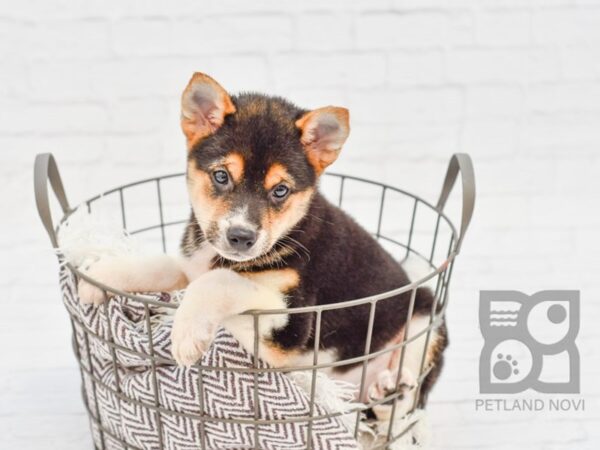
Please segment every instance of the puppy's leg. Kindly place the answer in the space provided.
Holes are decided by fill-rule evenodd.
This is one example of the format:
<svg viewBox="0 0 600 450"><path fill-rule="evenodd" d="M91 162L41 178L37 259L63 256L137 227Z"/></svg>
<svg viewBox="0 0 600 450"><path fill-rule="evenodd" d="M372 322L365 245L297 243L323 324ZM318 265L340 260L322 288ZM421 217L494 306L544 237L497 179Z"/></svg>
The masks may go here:
<svg viewBox="0 0 600 450"><path fill-rule="evenodd" d="M241 343L248 351L253 352L254 323L252 316L239 316L240 313L253 309L284 309L286 305L284 292L292 277L286 270L268 272L282 272L279 276L267 276L259 274L240 274L228 269L215 269L201 276L190 283L181 304L175 314L172 333L172 351L174 359L181 365L189 366L197 361L210 344L218 325L224 325ZM265 343L273 329L283 327L287 321L287 315L262 316L259 321L259 332L261 347L265 348Z"/></svg>
<svg viewBox="0 0 600 450"><path fill-rule="evenodd" d="M223 324L248 352L255 354L255 333L258 339L258 357L272 366L281 367L289 365L292 360L298 356L297 349L303 346L309 338L310 330L306 314L261 314L258 319L258 333L255 332L254 316L238 314L225 319ZM289 304L298 305L302 294L298 288L300 282L298 272L290 268L269 270L259 272L245 272L240 275L277 292L284 301L278 307L276 303L270 308L255 308L258 309L279 309L286 308Z"/></svg>
<svg viewBox="0 0 600 450"><path fill-rule="evenodd" d="M425 359L424 368L428 367L433 361L434 351L440 338L436 330L432 331L426 348L427 333L425 330L429 325L431 317L422 315L414 315L410 322L407 340L414 338L422 332L417 338L405 346L399 389L403 393L397 401L395 417L400 418L410 411L415 404L416 387L420 372L422 359L425 351ZM387 369L380 374L371 394L373 399L381 399L395 391L402 350L398 349L393 353ZM391 413L392 404L379 404L372 409L379 420L388 420ZM399 335L398 343L404 341L404 328Z"/></svg>
<svg viewBox="0 0 600 450"><path fill-rule="evenodd" d="M167 291L184 288L187 283L187 279L179 261L166 255L157 255L148 257L134 256L110 257L101 259L85 272L91 278L110 287L123 291L134 292ZM81 279L78 287L79 297L83 303L98 305L104 300L104 292L97 287Z"/></svg>
<svg viewBox="0 0 600 450"><path fill-rule="evenodd" d="M108 257L101 259L90 267L85 273L92 278L110 287L127 292L158 292L182 289L192 280L209 271L212 259L216 253L209 245L203 245L189 257L181 257L175 258L165 255ZM100 304L104 298L103 292L98 288L82 279L79 283L78 292L83 303Z"/></svg>

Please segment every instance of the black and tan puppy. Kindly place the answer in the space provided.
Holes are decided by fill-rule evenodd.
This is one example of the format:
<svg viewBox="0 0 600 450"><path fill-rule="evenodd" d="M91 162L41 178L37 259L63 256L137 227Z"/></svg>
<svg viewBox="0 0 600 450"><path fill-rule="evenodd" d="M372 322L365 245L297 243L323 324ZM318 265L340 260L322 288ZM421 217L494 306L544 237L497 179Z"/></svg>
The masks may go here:
<svg viewBox="0 0 600 450"><path fill-rule="evenodd" d="M344 212L329 203L317 190L319 175L337 158L349 132L349 117L347 109L331 106L309 111L299 108L282 98L253 94L230 95L208 75L195 73L182 95L181 123L188 145L187 177L192 213L182 241L182 258L157 257L151 260L103 260L92 267L90 275L114 287L129 291L156 291L187 287L185 296L175 315L172 337L173 357L181 365L190 365L196 362L210 343L217 326L225 326L249 351L254 352L252 317L238 314L251 309L281 309L324 304L366 297L406 285L410 282L401 267L372 237ZM276 367L312 363L315 313L261 316L259 356ZM369 319L369 305L323 312L322 318L319 362L344 360L363 355ZM376 303L371 351L379 350L403 340L410 299L410 292ZM422 404L441 366L446 337L443 327L441 332L434 333L426 350L423 338L415 340L408 348L404 361L403 384L415 384L424 350L427 363L436 365L425 381L420 400ZM366 385L371 397L379 397L394 386L399 351L385 353L369 364ZM410 329L413 336L428 325L433 299L429 290L418 289ZM356 365L338 367L331 375L358 382L361 377ZM98 302L101 293L84 282L79 291L84 300Z"/></svg>

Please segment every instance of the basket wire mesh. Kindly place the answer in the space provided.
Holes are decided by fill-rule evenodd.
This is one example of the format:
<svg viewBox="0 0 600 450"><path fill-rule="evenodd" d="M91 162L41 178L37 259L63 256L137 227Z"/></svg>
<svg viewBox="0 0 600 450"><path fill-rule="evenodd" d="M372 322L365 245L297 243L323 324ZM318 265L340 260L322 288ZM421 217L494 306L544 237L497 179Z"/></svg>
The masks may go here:
<svg viewBox="0 0 600 450"><path fill-rule="evenodd" d="M131 294L100 283L66 262L58 247L57 230L77 209L85 207L91 213L97 202L116 197L122 227L132 235L141 235L159 229L159 248L167 252L168 240L167 230L185 224L187 219L166 220L163 187L166 181L182 179L185 174L181 173L146 179L115 188L87 200L74 209L69 206L55 160L51 154L41 154L36 157L34 183L38 211L60 260L75 280L83 279L101 289L105 298L116 294L140 303L144 308L150 350L148 354L117 344L110 332L106 337L87 329L76 314L70 313L73 349L81 370L83 399L94 431L98 434L99 449L105 450L107 437L119 443L127 450L146 450L134 446L117 436L102 422L97 394L98 387L112 392L119 402L146 409L156 416L159 450L164 450L163 433L163 418L167 415L187 417L198 422L200 429L200 449L208 449L203 425L209 421L246 423L254 426L255 449L259 449L259 426L296 422L305 423L307 428L306 447L311 449L314 420L355 414L354 437L358 434L361 415L368 409L381 404L391 404L391 413L385 440L375 448L384 449L403 436L417 423L411 420L402 430L394 430L398 399L403 394L400 388L406 346L424 335L427 349L433 331L442 324L448 303L448 290L455 258L459 251L473 212L475 195L474 175L471 160L467 154L455 154L451 158L438 202L434 205L417 196L392 186L353 176L331 173L325 173L329 185L338 184L329 195L344 209L349 186L369 187L375 194L362 202L370 205L374 215L373 236L402 262L413 256L426 264L430 271L421 278L398 288L367 297L343 302L281 310L248 311L244 313L252 316L254 327L254 355L259 353L259 322L262 316L276 314L310 314L314 316L314 344L312 364L282 367L258 367L258 357L253 368L220 367L196 365L198 371L199 415L171 410L160 404L157 365L174 365L174 361L155 354L150 321L149 307L177 308L174 304L165 303L155 296ZM353 364L361 365L360 398L363 397L368 364L376 357L400 349L399 366L395 375L395 390L381 398L356 407L350 411L328 411L324 414L315 414L317 371ZM258 408L259 402L258 375L266 371L285 372L307 371L311 373L309 413L306 417L260 420ZM252 372L254 379L254 419L215 418L205 414L203 372L220 370ZM352 308L366 304L370 310L363 355L354 358L329 362L319 362L322 318L324 314L343 308ZM410 301L403 339L399 343L377 350L371 348L375 312L379 302L410 291ZM147 361L151 371L153 402L147 402L127 396L120 388L117 352L132 354ZM126 197L127 191L140 186L154 190L158 222L135 228L130 225ZM428 326L410 337L410 320L413 316L417 288L428 284L433 288L434 300L429 316ZM115 387L109 386L95 373L91 358L91 339L101 342L110 349ZM402 231L386 231L384 216L392 195L402 199L409 212ZM444 207L459 173L462 180L462 215L459 232L444 212ZM426 365L426 352L423 350L412 404L406 415L409 419L417 407L423 382L433 368ZM52 188L63 212L58 227L54 226L49 205L48 182ZM428 227L419 228L417 218L421 210L428 212L432 220ZM109 310L106 301L100 306L108 318ZM398 215L393 213L391 223L396 224ZM447 245L442 244L442 233L446 235ZM425 245L417 245L417 237L424 241ZM85 383L84 374L92 383ZM88 395L95 400L91 406Z"/></svg>

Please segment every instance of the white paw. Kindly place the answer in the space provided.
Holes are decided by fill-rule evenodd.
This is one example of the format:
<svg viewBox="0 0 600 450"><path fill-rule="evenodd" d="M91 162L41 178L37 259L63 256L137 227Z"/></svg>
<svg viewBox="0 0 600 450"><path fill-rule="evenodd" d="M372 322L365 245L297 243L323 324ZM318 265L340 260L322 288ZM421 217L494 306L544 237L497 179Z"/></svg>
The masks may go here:
<svg viewBox="0 0 600 450"><path fill-rule="evenodd" d="M406 368L403 368L398 390L402 393L396 400L396 417L403 417L412 406L414 398L414 388L416 384L416 380L411 371ZM376 382L369 388L369 396L371 401L377 401L382 399L396 391L396 373L389 370L384 370L379 374ZM389 420L391 415L392 407L391 403L387 402L373 406L373 410L378 420Z"/></svg>
<svg viewBox="0 0 600 450"><path fill-rule="evenodd" d="M203 317L201 311L195 311L194 308L186 308L183 303L178 309L175 314L171 335L172 355L178 365L188 367L196 363L208 348L212 341L217 328L217 324Z"/></svg>
<svg viewBox="0 0 600 450"><path fill-rule="evenodd" d="M171 336L172 342L172 354L178 365L189 366L196 363L212 342L217 326L229 321L229 325L235 325L234 335L238 336L242 334L242 342L248 341L248 328L253 331L252 322L245 320L235 320L236 315L248 309L259 308L267 302L273 303L273 296L284 308L285 304L281 299L281 295L250 280L228 269L216 269L203 274L188 285L186 292L175 314Z"/></svg>
<svg viewBox="0 0 600 450"><path fill-rule="evenodd" d="M80 279L78 285L78 294L82 304L92 304L97 306L103 303L105 297L103 291L97 287L93 285L82 279Z"/></svg>
<svg viewBox="0 0 600 450"><path fill-rule="evenodd" d="M368 395L371 401L376 401L381 400L392 394L396 391L397 372L393 372L388 369L382 371L378 374L377 379L369 388ZM408 369L403 368L399 386L398 385L398 390L402 392L409 390L414 386L415 382L413 375Z"/></svg>
<svg viewBox="0 0 600 450"><path fill-rule="evenodd" d="M114 260L110 259L101 259L86 270L84 272L87 276L101 283L120 290L119 274L119 270ZM107 291L106 296L101 289L80 278L78 285L78 294L80 299L83 304L90 304L99 305L103 303L106 298L111 296L111 293Z"/></svg>
<svg viewBox="0 0 600 450"><path fill-rule="evenodd" d="M380 400L392 393L395 389L395 377L390 370L386 369L378 374L377 381L370 386L368 394L371 400Z"/></svg>

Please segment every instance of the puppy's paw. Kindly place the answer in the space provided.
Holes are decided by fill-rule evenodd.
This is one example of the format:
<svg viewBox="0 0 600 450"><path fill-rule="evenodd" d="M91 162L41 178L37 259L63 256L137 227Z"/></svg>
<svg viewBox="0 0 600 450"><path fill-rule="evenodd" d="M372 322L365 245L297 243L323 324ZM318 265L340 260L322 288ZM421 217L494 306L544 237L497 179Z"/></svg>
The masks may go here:
<svg viewBox="0 0 600 450"><path fill-rule="evenodd" d="M403 367L399 386L398 390L401 394L397 398L396 417L403 417L411 407L414 399L414 388L416 384L416 380L411 371ZM376 382L369 388L369 397L371 401L378 401L392 394L396 391L396 376L397 372L394 373L388 369L383 371L379 374ZM391 415L392 405L389 401L374 406L373 410L378 420L389 420Z"/></svg>
<svg viewBox="0 0 600 450"><path fill-rule="evenodd" d="M104 292L102 290L95 286L82 279L78 282L78 294L82 304L92 304L96 306L102 304L105 298Z"/></svg>
<svg viewBox="0 0 600 450"><path fill-rule="evenodd" d="M103 284L117 289L121 289L120 277L118 260L112 259L100 259L84 272L87 276ZM106 291L106 297L101 289L80 278L78 285L78 292L80 300L84 304L89 304L98 305L102 304L105 299L112 294Z"/></svg>
<svg viewBox="0 0 600 450"><path fill-rule="evenodd" d="M182 304L175 314L171 335L172 355L178 365L188 367L197 362L208 348L213 340L216 329L216 324L201 316L199 311L189 310L192 308L185 308Z"/></svg>
<svg viewBox="0 0 600 450"><path fill-rule="evenodd" d="M381 400L385 397L393 392L395 388L395 377L389 369L386 369L378 374L376 382L371 385L368 392L369 398L372 400L377 401Z"/></svg>

